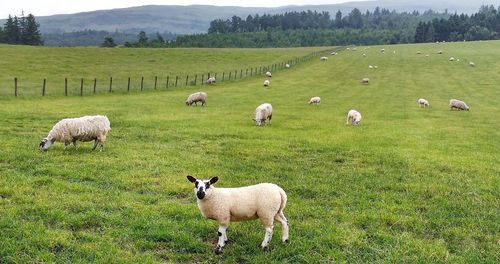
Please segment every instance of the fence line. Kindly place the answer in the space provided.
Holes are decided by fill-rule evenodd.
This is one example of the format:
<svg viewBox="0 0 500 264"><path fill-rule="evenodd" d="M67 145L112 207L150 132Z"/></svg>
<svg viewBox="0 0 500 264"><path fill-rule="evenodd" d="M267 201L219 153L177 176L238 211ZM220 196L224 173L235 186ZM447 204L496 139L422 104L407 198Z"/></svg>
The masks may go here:
<svg viewBox="0 0 500 264"><path fill-rule="evenodd" d="M333 51L337 51L342 48L340 47L324 50L316 51L303 56L290 59L286 61L272 64L266 66L262 66L247 68L242 68L229 71L223 71L221 79L216 81L219 82L240 80L246 78L261 75L268 71L274 72L286 68L286 65L294 66L312 59L329 52ZM198 82L198 74L187 74L184 82L179 83L179 75L175 75L175 82L171 82L170 74L166 76L166 81L165 88L186 86L187 87L207 84L205 77L209 78L212 76L218 77L216 72L209 72L207 73L202 73L201 76L200 82ZM16 77L14 79L14 96L16 97L20 96L20 86L21 80ZM43 81L41 95L46 97L48 89L47 82L47 78L44 78ZM84 78L80 78L80 87L78 95L83 96L84 94ZM64 79L64 95L68 97L68 88L69 84L67 76ZM113 90L113 77L110 75L108 92L120 91L120 89ZM92 91L95 95L97 88L97 78L93 78L93 89ZM131 87L131 77L128 77L126 91L130 93ZM144 91L144 76L141 76L140 83L140 91ZM156 91L159 78L157 75L154 78L154 88Z"/></svg>

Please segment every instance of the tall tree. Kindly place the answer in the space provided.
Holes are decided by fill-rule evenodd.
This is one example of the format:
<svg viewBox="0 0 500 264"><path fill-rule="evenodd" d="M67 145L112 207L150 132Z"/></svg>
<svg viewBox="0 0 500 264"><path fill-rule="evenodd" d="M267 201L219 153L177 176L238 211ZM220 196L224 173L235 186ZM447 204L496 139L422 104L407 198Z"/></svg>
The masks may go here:
<svg viewBox="0 0 500 264"><path fill-rule="evenodd" d="M40 27L39 23L37 23L33 14L29 14L26 18L22 17L21 22L22 26L23 24L22 31L22 44L29 45L43 45L43 43L41 35L39 28Z"/></svg>
<svg viewBox="0 0 500 264"><path fill-rule="evenodd" d="M363 26L363 20L362 15L359 9L355 8L354 8L349 15L349 17L348 19L350 27L357 29L362 28Z"/></svg>
<svg viewBox="0 0 500 264"><path fill-rule="evenodd" d="M9 15L4 27L6 43L13 44L20 44L21 36L21 31L18 18L15 16L13 19L11 15Z"/></svg>
<svg viewBox="0 0 500 264"><path fill-rule="evenodd" d="M101 47L116 47L117 45L112 37L105 37L104 41L101 45Z"/></svg>
<svg viewBox="0 0 500 264"><path fill-rule="evenodd" d="M342 18L342 12L339 10L338 10L335 16L335 23L334 21L335 28L341 28L343 27Z"/></svg>

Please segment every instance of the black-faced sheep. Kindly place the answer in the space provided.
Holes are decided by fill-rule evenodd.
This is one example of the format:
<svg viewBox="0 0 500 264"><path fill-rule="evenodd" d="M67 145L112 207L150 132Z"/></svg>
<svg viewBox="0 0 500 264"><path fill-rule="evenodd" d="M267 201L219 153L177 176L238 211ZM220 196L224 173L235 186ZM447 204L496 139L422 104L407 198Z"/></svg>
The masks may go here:
<svg viewBox="0 0 500 264"><path fill-rule="evenodd" d="M88 142L94 140L93 151L99 144L101 152L103 150L108 131L111 131L109 119L105 116L95 115L97 116L85 116L77 118L71 118L63 119L56 123L46 137L40 142L39 146L40 150L45 151L49 149L55 142L60 142L64 143L64 150L66 150L67 146L72 143L76 150L76 141Z"/></svg>
<svg viewBox="0 0 500 264"><path fill-rule="evenodd" d="M198 207L205 218L215 220L219 223L218 234L218 242L215 251L217 254L222 253L226 242L228 241L227 234L227 229L231 221L245 221L249 220L260 219L265 228L265 235L261 245L263 249L267 248L272 237L274 220L278 221L282 226L282 241L287 243L289 236L289 232L288 221L284 214L284 210L287 202L287 196L284 190L280 187L274 184L266 183L236 188L217 188L213 185L218 181L218 177L213 177L208 180L195 179L195 177L188 175L187 179L194 184L194 191L196 195Z"/></svg>

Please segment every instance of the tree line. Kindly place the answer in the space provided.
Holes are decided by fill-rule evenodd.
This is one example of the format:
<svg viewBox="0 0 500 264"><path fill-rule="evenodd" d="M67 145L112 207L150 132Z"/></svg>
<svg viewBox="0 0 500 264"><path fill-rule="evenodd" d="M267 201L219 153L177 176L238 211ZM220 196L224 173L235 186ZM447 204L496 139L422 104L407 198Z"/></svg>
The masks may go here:
<svg viewBox="0 0 500 264"><path fill-rule="evenodd" d="M5 23L3 28L0 26L0 43L14 44L21 45L43 45L43 42L39 28L41 26L37 23L33 13L26 16L22 13L21 17L13 16L9 15Z"/></svg>
<svg viewBox="0 0 500 264"><path fill-rule="evenodd" d="M489 6L482 6L478 13L469 16L465 14L460 15L456 14L451 15L448 19L434 19L428 22L421 22L417 25L414 40L417 43L441 41L481 40L496 39L500 39L500 6L497 10L491 5Z"/></svg>

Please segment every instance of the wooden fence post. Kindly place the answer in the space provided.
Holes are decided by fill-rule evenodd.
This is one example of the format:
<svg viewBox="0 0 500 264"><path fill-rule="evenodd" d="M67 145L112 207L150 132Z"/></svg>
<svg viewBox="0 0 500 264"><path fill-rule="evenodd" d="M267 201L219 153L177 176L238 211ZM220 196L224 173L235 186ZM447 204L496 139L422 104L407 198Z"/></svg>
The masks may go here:
<svg viewBox="0 0 500 264"><path fill-rule="evenodd" d="M83 96L83 84L84 80L82 77L81 79L80 94L80 96Z"/></svg>
<svg viewBox="0 0 500 264"><path fill-rule="evenodd" d="M65 79L65 96L69 95L68 94L68 82L66 77Z"/></svg>
<svg viewBox="0 0 500 264"><path fill-rule="evenodd" d="M222 81L224 81L225 76L225 72L223 72Z"/></svg>
<svg viewBox="0 0 500 264"><path fill-rule="evenodd" d="M169 76L167 76L166 88L168 89L169 85Z"/></svg>
<svg viewBox="0 0 500 264"><path fill-rule="evenodd" d="M240 79L242 79L242 72L243 72L241 68L240 70Z"/></svg>
<svg viewBox="0 0 500 264"><path fill-rule="evenodd" d="M178 76L176 76L175 87L177 87L178 80Z"/></svg>
<svg viewBox="0 0 500 264"><path fill-rule="evenodd" d="M14 85L15 90L14 93L16 98L18 95L18 80L16 76L14 79Z"/></svg>
<svg viewBox="0 0 500 264"><path fill-rule="evenodd" d="M144 76L141 76L141 91L143 91L143 90Z"/></svg>
<svg viewBox="0 0 500 264"><path fill-rule="evenodd" d="M45 96L46 86L46 80L44 77L43 81L42 94L42 96Z"/></svg>
<svg viewBox="0 0 500 264"><path fill-rule="evenodd" d="M96 88L97 80L98 79L94 78L93 91L94 95L96 92Z"/></svg>
<svg viewBox="0 0 500 264"><path fill-rule="evenodd" d="M204 85L204 74L202 74L201 79L201 85Z"/></svg>
<svg viewBox="0 0 500 264"><path fill-rule="evenodd" d="M194 84L196 87L197 83L197 73L195 76ZM203 79L202 82L203 84Z"/></svg>
<svg viewBox="0 0 500 264"><path fill-rule="evenodd" d="M157 88L157 76L155 76L155 80L154 87L155 91Z"/></svg>
<svg viewBox="0 0 500 264"><path fill-rule="evenodd" d="M231 80L232 71L229 72L229 76L228 80Z"/></svg>
<svg viewBox="0 0 500 264"><path fill-rule="evenodd" d="M112 84L113 78L111 77L110 76L109 89L110 94L112 91Z"/></svg>
<svg viewBox="0 0 500 264"><path fill-rule="evenodd" d="M185 86L188 86L188 81L189 75L186 75L186 82Z"/></svg>
<svg viewBox="0 0 500 264"><path fill-rule="evenodd" d="M130 90L130 87L131 79L132 78L128 77L127 88L127 92L131 91Z"/></svg>

